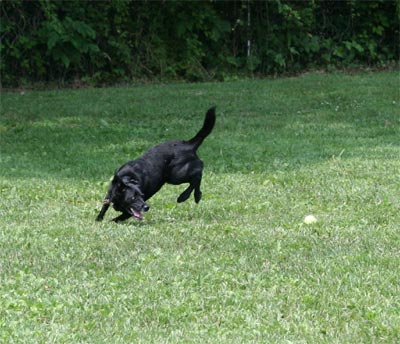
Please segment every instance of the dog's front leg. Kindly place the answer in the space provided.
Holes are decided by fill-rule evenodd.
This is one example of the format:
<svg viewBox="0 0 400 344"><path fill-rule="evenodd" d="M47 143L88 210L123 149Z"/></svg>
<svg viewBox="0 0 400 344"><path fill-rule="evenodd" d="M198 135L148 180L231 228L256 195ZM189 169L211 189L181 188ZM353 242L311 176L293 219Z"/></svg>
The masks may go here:
<svg viewBox="0 0 400 344"><path fill-rule="evenodd" d="M102 208L100 212L96 218L96 221L102 221L106 212L108 209L111 203L109 199L107 198L105 198L103 202L103 204Z"/></svg>
<svg viewBox="0 0 400 344"><path fill-rule="evenodd" d="M120 222L121 222L131 217L132 215L128 213L122 213L122 214L112 220L112 221L117 223Z"/></svg>

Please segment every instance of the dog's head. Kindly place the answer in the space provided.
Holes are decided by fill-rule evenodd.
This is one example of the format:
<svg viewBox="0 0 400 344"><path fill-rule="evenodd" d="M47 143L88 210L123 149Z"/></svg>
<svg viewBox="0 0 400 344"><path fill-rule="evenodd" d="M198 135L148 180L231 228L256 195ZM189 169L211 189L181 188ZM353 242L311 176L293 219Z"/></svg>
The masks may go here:
<svg viewBox="0 0 400 344"><path fill-rule="evenodd" d="M142 212L148 211L150 207L145 203L144 196L140 189L139 185L137 181L131 178L127 177L121 177L116 176L113 181L116 183L113 196L112 201L116 210L126 212L139 219L143 218Z"/></svg>

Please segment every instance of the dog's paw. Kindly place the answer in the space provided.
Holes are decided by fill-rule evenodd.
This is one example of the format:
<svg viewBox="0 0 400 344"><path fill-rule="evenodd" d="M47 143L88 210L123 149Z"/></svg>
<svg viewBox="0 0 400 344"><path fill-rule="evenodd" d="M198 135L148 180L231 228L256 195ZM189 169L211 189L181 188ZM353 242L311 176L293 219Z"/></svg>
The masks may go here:
<svg viewBox="0 0 400 344"><path fill-rule="evenodd" d="M185 201L190 197L190 194L191 192L187 190L186 190L177 198L177 202L180 203L181 203Z"/></svg>
<svg viewBox="0 0 400 344"><path fill-rule="evenodd" d="M182 194L177 198L177 202L180 203L181 203L187 200L189 196L187 196Z"/></svg>
<svg viewBox="0 0 400 344"><path fill-rule="evenodd" d="M198 203L199 203L202 197L202 193L201 191L197 191L195 190L194 194L195 202Z"/></svg>

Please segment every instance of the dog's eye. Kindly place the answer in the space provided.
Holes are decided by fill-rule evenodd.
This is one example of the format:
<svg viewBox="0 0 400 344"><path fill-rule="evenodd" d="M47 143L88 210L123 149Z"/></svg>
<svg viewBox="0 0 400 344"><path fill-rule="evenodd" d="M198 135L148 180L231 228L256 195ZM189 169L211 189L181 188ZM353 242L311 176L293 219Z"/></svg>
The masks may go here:
<svg viewBox="0 0 400 344"><path fill-rule="evenodd" d="M134 196L133 195L132 200L135 200L136 197Z"/></svg>

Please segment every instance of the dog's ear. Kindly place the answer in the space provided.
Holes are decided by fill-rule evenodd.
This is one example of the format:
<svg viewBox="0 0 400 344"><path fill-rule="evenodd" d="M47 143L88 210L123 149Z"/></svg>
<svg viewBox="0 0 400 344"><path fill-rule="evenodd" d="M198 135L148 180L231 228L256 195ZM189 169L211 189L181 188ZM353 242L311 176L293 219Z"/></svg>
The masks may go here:
<svg viewBox="0 0 400 344"><path fill-rule="evenodd" d="M115 177L113 182L115 187L114 190L117 192L125 191L123 190L127 187L126 186L120 178L116 177Z"/></svg>
<svg viewBox="0 0 400 344"><path fill-rule="evenodd" d="M126 186L138 184L138 181L136 179L131 176L122 176L124 177L119 177L120 181L121 179L122 184L124 184Z"/></svg>

